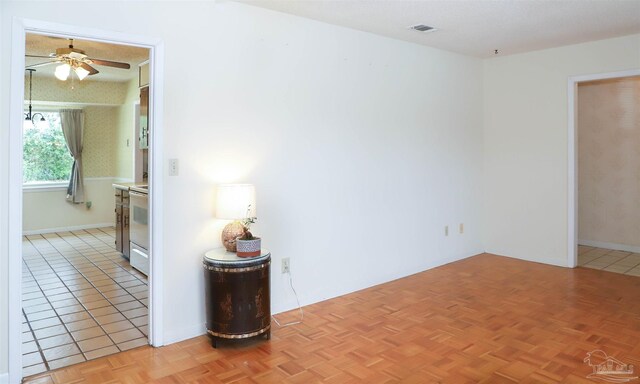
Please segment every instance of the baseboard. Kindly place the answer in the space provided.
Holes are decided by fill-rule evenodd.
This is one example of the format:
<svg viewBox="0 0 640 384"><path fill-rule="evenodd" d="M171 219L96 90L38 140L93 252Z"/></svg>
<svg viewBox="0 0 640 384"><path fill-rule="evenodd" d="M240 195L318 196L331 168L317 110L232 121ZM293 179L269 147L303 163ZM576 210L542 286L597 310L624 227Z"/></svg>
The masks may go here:
<svg viewBox="0 0 640 384"><path fill-rule="evenodd" d="M8 384L9 382L9 377L8 373L3 373L1 374L0 375L0 384Z"/></svg>
<svg viewBox="0 0 640 384"><path fill-rule="evenodd" d="M430 259L424 264L412 270L409 269L384 275L375 280L371 280L360 286L348 287L343 290L331 290L324 286L310 292L300 293L299 299L300 303L303 307L325 301L334 299L341 296L346 295L400 279L451 263L452 263L485 253L481 250L475 250L455 255L446 256L435 259ZM271 313L274 315L298 309L297 303L292 295L287 302L281 303L277 305L272 302ZM293 274L294 285L296 277ZM284 288L288 289L288 282Z"/></svg>
<svg viewBox="0 0 640 384"><path fill-rule="evenodd" d="M465 259L482 254L485 251L481 250L474 250L469 253L465 253L456 255L439 258L431 261L426 264L424 271L431 269Z"/></svg>
<svg viewBox="0 0 640 384"><path fill-rule="evenodd" d="M578 240L578 244L581 245L600 248L630 252L636 253L640 253L640 246L636 246L623 244L603 242L599 241L583 240Z"/></svg>
<svg viewBox="0 0 640 384"><path fill-rule="evenodd" d="M486 253L487 253L499 256L522 260L526 261L539 263L556 266L563 267L568 267L568 260L566 259L537 258L524 256L504 255L499 252L496 252L491 250L487 250Z"/></svg>
<svg viewBox="0 0 640 384"><path fill-rule="evenodd" d="M52 233L58 232L75 231L80 230L102 228L115 226L113 222L108 222L109 223L86 224L88 225L72 226L64 227L50 228L31 230L23 231L23 235L34 235Z"/></svg>
<svg viewBox="0 0 640 384"><path fill-rule="evenodd" d="M206 334L206 327L205 323L199 323L187 327L183 327L174 331L166 333L164 339L164 345L167 345L196 337Z"/></svg>

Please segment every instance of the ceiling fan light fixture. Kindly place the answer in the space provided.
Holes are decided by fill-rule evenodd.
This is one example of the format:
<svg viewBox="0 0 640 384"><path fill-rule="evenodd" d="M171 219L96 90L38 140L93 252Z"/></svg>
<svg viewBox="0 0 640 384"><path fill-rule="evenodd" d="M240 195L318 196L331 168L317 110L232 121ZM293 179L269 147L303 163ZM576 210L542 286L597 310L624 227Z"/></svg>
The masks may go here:
<svg viewBox="0 0 640 384"><path fill-rule="evenodd" d="M62 81L66 81L70 73L71 66L69 64L65 63L56 67L55 72L55 77Z"/></svg>
<svg viewBox="0 0 640 384"><path fill-rule="evenodd" d="M88 76L90 72L84 68L79 66L74 69L76 74L80 80L82 80L87 76Z"/></svg>

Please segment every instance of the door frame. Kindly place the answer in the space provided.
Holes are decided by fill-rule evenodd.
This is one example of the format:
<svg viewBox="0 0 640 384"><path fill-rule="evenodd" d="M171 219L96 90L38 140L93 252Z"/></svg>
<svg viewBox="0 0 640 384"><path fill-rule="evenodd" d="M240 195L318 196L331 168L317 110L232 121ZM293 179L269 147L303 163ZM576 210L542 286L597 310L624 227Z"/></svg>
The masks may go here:
<svg viewBox="0 0 640 384"><path fill-rule="evenodd" d="M134 165L133 170L132 180L137 183L139 180L138 175L142 173L142 159L141 150L137 146L137 140L139 139L140 123L139 119L140 113L140 101L136 100L133 105L133 135L134 141L132 144L134 149L133 154L132 160Z"/></svg>
<svg viewBox="0 0 640 384"><path fill-rule="evenodd" d="M568 255L567 266L574 269L577 265L578 219L578 163L577 120L577 91L579 83L589 81L611 79L627 77L640 76L640 68L622 71L586 75L572 76L568 77L568 189L567 244Z"/></svg>
<svg viewBox="0 0 640 384"><path fill-rule="evenodd" d="M149 48L150 74L152 80L150 86L150 104L151 108L150 123L153 127L154 133L151 137L149 156L150 175L149 179L150 219L150 254L154 254L151 260L149 281L150 301L150 313L149 342L155 347L164 345L163 330L163 248L162 243L163 203L163 114L164 44L161 39L131 34L22 18L14 18L12 24L10 82L9 172L8 177L9 192L8 227L8 278L9 319L8 323L9 343L9 383L19 383L22 378L21 326L22 320L21 288L22 274L22 158L23 147L22 126L24 102L24 85L26 33L33 33L76 38L123 45L131 45Z"/></svg>

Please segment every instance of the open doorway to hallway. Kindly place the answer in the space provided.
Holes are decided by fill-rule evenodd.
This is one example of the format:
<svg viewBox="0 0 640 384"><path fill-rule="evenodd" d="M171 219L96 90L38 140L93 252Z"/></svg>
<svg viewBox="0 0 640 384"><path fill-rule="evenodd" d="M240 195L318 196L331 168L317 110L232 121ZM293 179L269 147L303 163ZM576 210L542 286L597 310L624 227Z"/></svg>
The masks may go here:
<svg viewBox="0 0 640 384"><path fill-rule="evenodd" d="M577 87L577 102L578 206L578 265L587 267L636 276L640 276L640 206L637 201L640 191L640 150L640 82L640 75L580 82Z"/></svg>
<svg viewBox="0 0 640 384"><path fill-rule="evenodd" d="M25 76L25 124L23 128L23 152L22 341L23 377L148 344L149 328L149 204L144 202L130 208L129 187L137 188L146 200L150 170L148 158L148 72L145 66L149 59L149 49L87 40L62 38L28 33L26 37L26 69L36 69ZM75 160L75 169L82 169L82 193L67 189ZM67 129L75 114L85 123L75 131ZM129 228L135 228L136 237L131 240ZM74 145L80 142L80 155Z"/></svg>

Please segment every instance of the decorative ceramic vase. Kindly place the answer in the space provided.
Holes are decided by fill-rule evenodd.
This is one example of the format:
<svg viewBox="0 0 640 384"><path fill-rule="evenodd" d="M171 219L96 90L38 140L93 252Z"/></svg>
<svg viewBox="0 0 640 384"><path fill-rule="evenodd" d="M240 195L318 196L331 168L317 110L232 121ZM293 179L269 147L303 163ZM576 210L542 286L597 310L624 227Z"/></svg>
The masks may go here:
<svg viewBox="0 0 640 384"><path fill-rule="evenodd" d="M237 257L252 257L259 256L261 252L261 238L254 238L256 239L248 240L236 239Z"/></svg>
<svg viewBox="0 0 640 384"><path fill-rule="evenodd" d="M234 221L234 222L227 224L224 228L222 232L221 239L223 244L227 251L232 252L236 252L236 239L244 234L244 226L238 221Z"/></svg>

